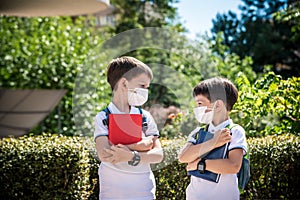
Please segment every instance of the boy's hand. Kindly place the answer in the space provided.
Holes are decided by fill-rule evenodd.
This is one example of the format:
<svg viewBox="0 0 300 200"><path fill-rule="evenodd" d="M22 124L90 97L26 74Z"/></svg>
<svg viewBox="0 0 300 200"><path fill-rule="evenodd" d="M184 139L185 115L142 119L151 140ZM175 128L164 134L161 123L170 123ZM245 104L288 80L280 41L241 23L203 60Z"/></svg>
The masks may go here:
<svg viewBox="0 0 300 200"><path fill-rule="evenodd" d="M110 162L114 164L121 162L126 162L130 161L133 157L134 156L131 150L129 150L129 148L124 145L120 144L119 144L115 146L111 146L111 149L105 149L106 152L112 155L111 157L107 158L108 159L104 161L106 162Z"/></svg>
<svg viewBox="0 0 300 200"><path fill-rule="evenodd" d="M153 147L153 142L154 142L153 140L154 136L151 136L144 138L140 141L142 147L143 145L144 147L144 148L146 151L152 149Z"/></svg>
<svg viewBox="0 0 300 200"><path fill-rule="evenodd" d="M228 128L225 128L220 130L215 133L213 139L215 149L216 148L222 146L227 143L230 142L231 138L230 131Z"/></svg>
<svg viewBox="0 0 300 200"><path fill-rule="evenodd" d="M198 163L200 160L200 158L197 159L189 163L188 164L186 168L187 171L196 170L197 168Z"/></svg>
<svg viewBox="0 0 300 200"><path fill-rule="evenodd" d="M149 136L145 138L144 138L140 141L134 144L128 145L128 146L131 150L142 151L148 151L152 149L153 148L154 140L154 136Z"/></svg>

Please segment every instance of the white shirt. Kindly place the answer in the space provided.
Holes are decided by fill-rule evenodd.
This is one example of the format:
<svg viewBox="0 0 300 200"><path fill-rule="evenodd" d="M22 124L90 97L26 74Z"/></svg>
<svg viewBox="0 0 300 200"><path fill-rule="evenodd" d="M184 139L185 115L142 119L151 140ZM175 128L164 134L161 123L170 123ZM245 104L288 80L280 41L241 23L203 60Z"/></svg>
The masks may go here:
<svg viewBox="0 0 300 200"><path fill-rule="evenodd" d="M239 193L237 175L235 174L221 174L220 179L218 183L211 182L191 175L191 181L189 185L186 190L187 200L210 200L212 199L216 200L220 199L223 200L231 199L229 200L239 199ZM229 147L228 148L229 151L236 148L240 148L244 150L245 155L247 151L247 143L245 135L245 130L241 126L237 125L232 128L231 131L232 135ZM232 124L232 120L230 119L216 126L210 124L208 128L208 132L215 133L215 132L224 128L230 124ZM187 142L193 142L193 137L191 136L200 130L198 126L190 135Z"/></svg>
<svg viewBox="0 0 300 200"><path fill-rule="evenodd" d="M136 166L134 166L128 165L128 162L125 162L114 164L106 162L102 162L102 165L103 164L114 169L126 172L130 172L139 173L148 172L151 170L150 165L149 163L140 163ZM108 128L103 124L102 120L107 118L105 113L106 112L102 111L98 113L94 119L95 127L94 135L94 139L101 136L108 136ZM157 128L157 126L154 120L149 112L145 110L142 110L143 115L147 118L146 119L148 127L145 133L142 134L143 138L147 137L148 136L159 136L159 132ZM117 107L111 102L108 106L108 108L112 114L123 114L124 112L119 111ZM138 108L131 106L130 113L131 114L140 114L140 112Z"/></svg>

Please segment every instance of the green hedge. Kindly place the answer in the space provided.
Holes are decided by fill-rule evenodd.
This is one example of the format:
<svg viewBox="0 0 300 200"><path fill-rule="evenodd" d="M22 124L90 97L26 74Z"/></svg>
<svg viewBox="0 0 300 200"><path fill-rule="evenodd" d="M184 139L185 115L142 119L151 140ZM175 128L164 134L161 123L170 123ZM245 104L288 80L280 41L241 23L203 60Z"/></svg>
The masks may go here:
<svg viewBox="0 0 300 200"><path fill-rule="evenodd" d="M300 192L298 187L300 178L300 137L292 135L282 135L278 136L274 135L262 138L248 139L251 149L250 153L251 167L251 179L246 192L246 196L252 199L300 199Z"/></svg>
<svg viewBox="0 0 300 200"><path fill-rule="evenodd" d="M54 135L42 135L44 136L26 137L21 137L17 139L10 138L0 140L0 186L0 199L86 199L89 195L89 190L91 186L89 179L90 167L89 169L90 161L89 153L84 146L80 138Z"/></svg>
<svg viewBox="0 0 300 200"><path fill-rule="evenodd" d="M99 189L98 176L97 172L99 162L96 158L94 143L91 138L69 137L57 135L45 135L41 136L23 137L16 139L12 138L8 138L0 140L0 186L0 199L98 199ZM286 134L278 136L270 136L263 138L256 138L248 139L250 148L251 174L250 182L241 196L242 199L299 199L300 195L297 186L299 182L300 172L300 151L299 149L300 137ZM187 165L178 163L176 159L178 151L184 143L186 139L182 138L173 140L162 140L165 156L163 163L152 166L156 179L158 199L185 199L185 189L189 183L189 177L186 172L185 167Z"/></svg>
<svg viewBox="0 0 300 200"><path fill-rule="evenodd" d="M248 142L250 149L249 153L251 165L251 178L245 190L241 192L241 199L300 199L300 193L298 188L300 173L300 148L300 136L288 134L277 136L275 135L262 138L254 138L248 139ZM154 172L156 176L157 186L157 194L160 199L185 199L185 190L189 182L190 177L187 174L184 164L180 164L176 161L166 167ZM173 151L165 152L168 154L174 155L178 146L182 145L172 141Z"/></svg>

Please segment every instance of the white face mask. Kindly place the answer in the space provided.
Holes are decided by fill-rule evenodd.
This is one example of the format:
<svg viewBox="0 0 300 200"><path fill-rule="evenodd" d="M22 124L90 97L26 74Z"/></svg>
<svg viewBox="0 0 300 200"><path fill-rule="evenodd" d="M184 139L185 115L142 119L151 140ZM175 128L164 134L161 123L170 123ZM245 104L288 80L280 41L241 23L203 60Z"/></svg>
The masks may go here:
<svg viewBox="0 0 300 200"><path fill-rule="evenodd" d="M198 121L201 123L206 124L210 124L212 121L213 119L213 115L214 105L212 110L208 112L204 112L207 110L207 106L200 106L202 107L198 107L194 109L194 113L197 120Z"/></svg>
<svg viewBox="0 0 300 200"><path fill-rule="evenodd" d="M128 92L128 101L129 105L134 106L140 106L144 104L148 99L148 89L140 88L135 88L133 89L129 89Z"/></svg>

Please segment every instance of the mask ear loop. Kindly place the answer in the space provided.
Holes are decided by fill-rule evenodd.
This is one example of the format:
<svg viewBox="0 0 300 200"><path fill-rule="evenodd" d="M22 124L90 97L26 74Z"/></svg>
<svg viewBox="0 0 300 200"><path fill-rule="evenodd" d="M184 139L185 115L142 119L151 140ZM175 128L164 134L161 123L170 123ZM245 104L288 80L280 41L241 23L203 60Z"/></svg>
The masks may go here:
<svg viewBox="0 0 300 200"><path fill-rule="evenodd" d="M207 105L205 111L207 111L207 109L209 113L210 112L212 111L213 112L215 108L217 101L215 101L212 108L208 108ZM209 109L210 110L208 110L208 109Z"/></svg>
<svg viewBox="0 0 300 200"><path fill-rule="evenodd" d="M217 99L214 103L212 108L209 108L210 110L207 112L214 112L214 111L216 107L217 101L218 101ZM208 108L208 107L207 106L206 111Z"/></svg>
<svg viewBox="0 0 300 200"><path fill-rule="evenodd" d="M212 110L213 112L215 108L216 108L218 100L217 99L214 103Z"/></svg>

